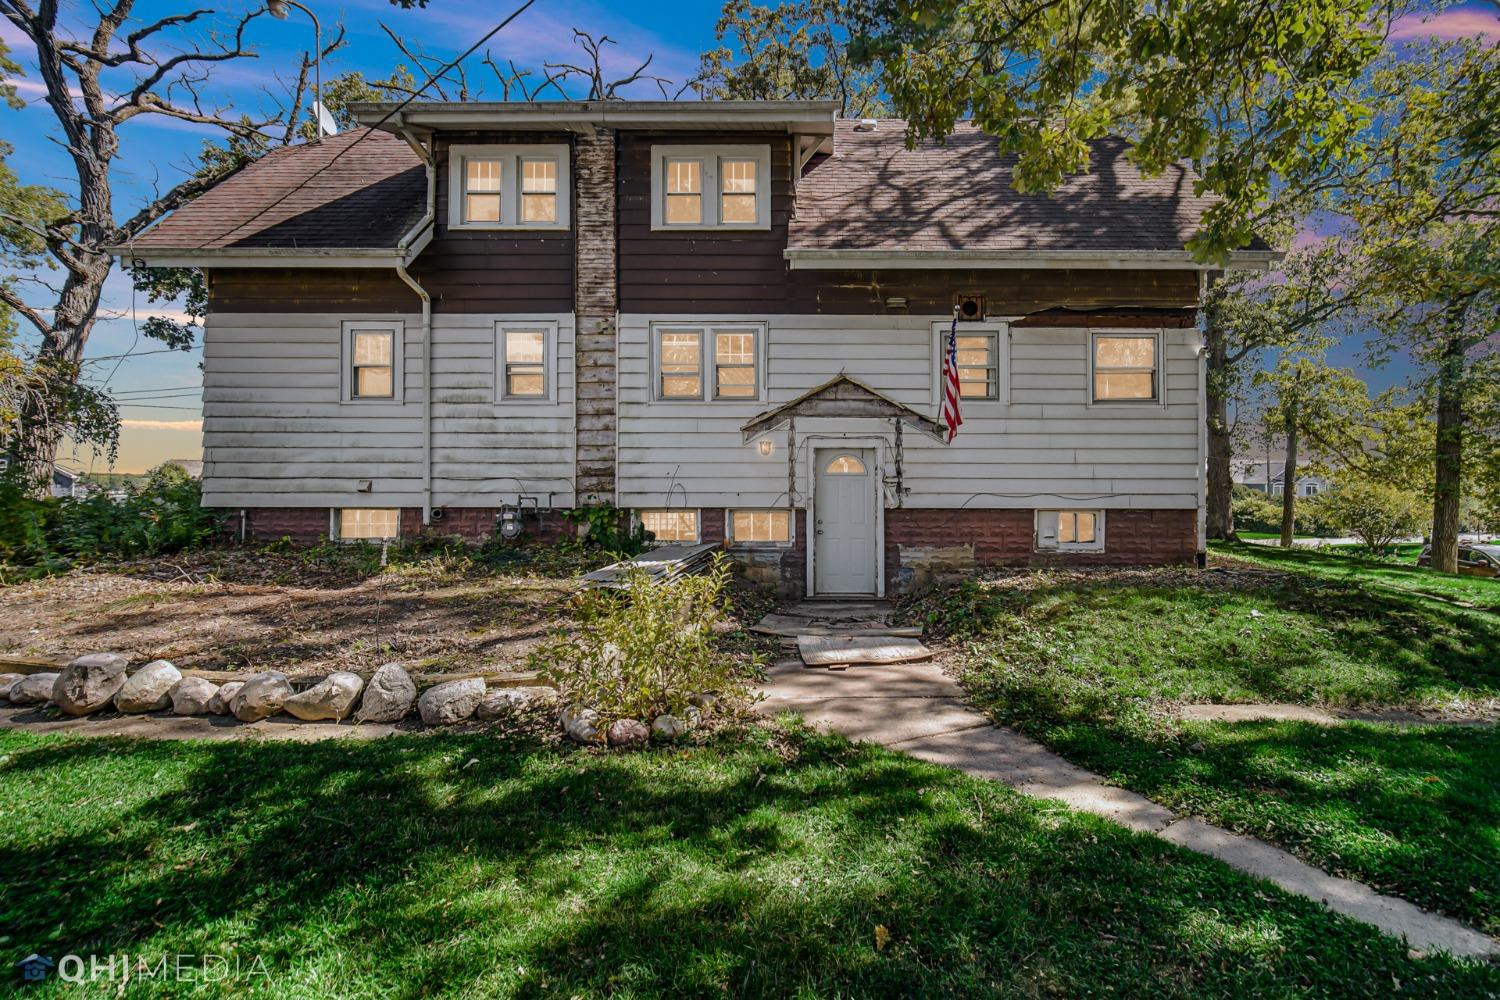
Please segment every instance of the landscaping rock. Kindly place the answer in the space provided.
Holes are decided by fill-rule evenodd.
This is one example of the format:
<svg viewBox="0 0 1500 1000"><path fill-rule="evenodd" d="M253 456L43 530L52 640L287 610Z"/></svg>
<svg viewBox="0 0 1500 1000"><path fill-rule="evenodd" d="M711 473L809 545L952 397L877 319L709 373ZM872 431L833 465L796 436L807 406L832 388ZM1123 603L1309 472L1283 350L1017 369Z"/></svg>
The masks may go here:
<svg viewBox="0 0 1500 1000"><path fill-rule="evenodd" d="M573 706L563 710L560 714L560 722L566 736L575 742L587 745L598 745L606 742L605 734L600 732L598 725L599 721L599 714L592 709L579 706Z"/></svg>
<svg viewBox="0 0 1500 1000"><path fill-rule="evenodd" d="M111 652L85 654L73 660L59 673L51 695L52 699L64 713L73 716L86 716L107 707L126 681L127 657Z"/></svg>
<svg viewBox="0 0 1500 1000"><path fill-rule="evenodd" d="M128 677L115 696L115 706L119 711L127 713L144 713L164 710L171 702L171 690L183 679L180 671L167 660L156 660L147 664Z"/></svg>
<svg viewBox="0 0 1500 1000"><path fill-rule="evenodd" d="M230 714L230 705L233 698L244 685L242 681L232 681L224 683L211 698L208 704L208 711L212 714L221 716Z"/></svg>
<svg viewBox="0 0 1500 1000"><path fill-rule="evenodd" d="M633 719L620 719L611 724L607 731L607 739L610 746L618 748L632 748L644 746L650 738L650 731L643 722Z"/></svg>
<svg viewBox="0 0 1500 1000"><path fill-rule="evenodd" d="M683 713L682 718L688 729L691 730L698 728L702 723L703 719L703 713L695 706L688 706Z"/></svg>
<svg viewBox="0 0 1500 1000"><path fill-rule="evenodd" d="M54 685L60 674L55 672L30 674L12 685L8 693L10 701L16 705L41 705L51 700Z"/></svg>
<svg viewBox="0 0 1500 1000"><path fill-rule="evenodd" d="M0 673L0 700L8 700L10 688L26 676L18 673Z"/></svg>
<svg viewBox="0 0 1500 1000"><path fill-rule="evenodd" d="M685 722L676 716L669 714L664 714L656 718L652 724L652 734L661 740L672 741L677 739L687 732L688 728Z"/></svg>
<svg viewBox="0 0 1500 1000"><path fill-rule="evenodd" d="M479 719L490 721L508 718L520 712L526 711L555 701L557 697L556 689L547 687L531 687L527 688L507 688L490 691L479 704L476 713Z"/></svg>
<svg viewBox="0 0 1500 1000"><path fill-rule="evenodd" d="M688 700L690 704L698 709L704 715L710 714L716 706L718 698L714 692L701 692L689 696Z"/></svg>
<svg viewBox="0 0 1500 1000"><path fill-rule="evenodd" d="M293 696L284 703L283 709L290 714L305 721L327 720L341 721L350 713L364 685L363 680L355 673L344 671L332 673L322 681L307 690Z"/></svg>
<svg viewBox="0 0 1500 1000"><path fill-rule="evenodd" d="M399 720L409 713L417 697L416 687L405 670L396 663L382 665L374 673L365 689L362 703L356 715L356 719L363 722L393 722Z"/></svg>
<svg viewBox="0 0 1500 1000"><path fill-rule="evenodd" d="M181 716L195 716L208 714L213 700L221 688L202 677L186 677L172 688L170 697L174 714Z"/></svg>
<svg viewBox="0 0 1500 1000"><path fill-rule="evenodd" d="M294 692L284 674L276 671L269 671L251 676L230 700L230 709L233 715L242 722L256 722L277 714Z"/></svg>
<svg viewBox="0 0 1500 1000"><path fill-rule="evenodd" d="M472 716L486 694L486 684L482 679L472 678L445 682L434 686L423 692L418 701L418 710L423 722L429 725L451 725Z"/></svg>

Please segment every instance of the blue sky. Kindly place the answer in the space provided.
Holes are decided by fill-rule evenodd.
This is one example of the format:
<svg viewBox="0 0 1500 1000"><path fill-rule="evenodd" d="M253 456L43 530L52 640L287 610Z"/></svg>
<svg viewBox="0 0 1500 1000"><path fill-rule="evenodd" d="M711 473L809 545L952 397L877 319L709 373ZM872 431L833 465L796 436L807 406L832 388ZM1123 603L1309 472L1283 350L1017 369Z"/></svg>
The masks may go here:
<svg viewBox="0 0 1500 1000"><path fill-rule="evenodd" d="M117 471L141 471L167 459L201 454L200 351L166 353L157 343L136 335L134 322L154 313L142 299L133 302L129 281L116 270L105 291L103 316L89 342L90 378L107 385L121 397L124 422ZM653 71L680 82L696 71L698 52L712 46L718 1L665 3L628 0L612 4L566 0L539 0L490 44L498 62L512 57L518 65L535 66L544 61L577 60L571 30L575 26L617 40L606 68L626 73L654 53ZM403 10L382 0L325 3L309 0L328 30L342 21L350 43L324 64L324 79L355 69L378 78L403 58L379 25L385 24L410 45L447 58L461 52L513 6L431 0L428 10ZM288 22L259 18L246 36L259 58L219 66L204 89L205 102L247 111L274 107L284 97L300 51L311 46L311 27L295 10ZM121 130L122 152L115 178L116 215L121 218L149 197L151 191L179 179L204 140L217 134L213 129L148 115L139 117ZM0 110L0 134L17 149L10 161L24 183L50 183L68 191L70 165L56 141L55 119L39 99L40 90L30 58L30 43L6 22L0 22L0 35L29 73L15 82L28 107L18 111ZM1452 35L1498 30L1494 8L1473 3L1447 9L1435 22L1408 25L1408 31ZM141 0L135 13L143 22L188 8L184 3ZM103 471L105 464L85 454L59 456L62 463ZM228 6L214 26L225 27L251 4ZM470 83L482 83L489 70L471 60ZM655 88L642 83L627 96L659 97ZM1335 360L1354 365L1357 349L1347 345ZM1391 373L1372 373L1372 384L1389 384ZM64 13L85 9L75 0L64 0ZM499 87L490 85L484 95L498 100Z"/></svg>

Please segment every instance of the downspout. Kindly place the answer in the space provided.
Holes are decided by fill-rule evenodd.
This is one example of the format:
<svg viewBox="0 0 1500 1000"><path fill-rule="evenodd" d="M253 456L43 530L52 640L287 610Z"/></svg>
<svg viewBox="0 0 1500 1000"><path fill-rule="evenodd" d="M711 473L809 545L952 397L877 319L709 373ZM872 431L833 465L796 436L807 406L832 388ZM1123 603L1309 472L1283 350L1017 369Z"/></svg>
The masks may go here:
<svg viewBox="0 0 1500 1000"><path fill-rule="evenodd" d="M1207 561L1206 512L1208 495L1207 468L1208 455L1207 422L1208 405L1207 384L1208 350L1202 327L1202 308L1209 290L1208 272L1199 270L1198 309L1194 311L1198 321L1199 344L1197 352L1197 419L1198 481L1196 521L1195 560L1199 569L1206 568Z"/></svg>
<svg viewBox="0 0 1500 1000"><path fill-rule="evenodd" d="M424 163L426 178L426 208L423 217L400 241L397 248L401 254L395 266L396 273L417 295L421 303L421 325L423 396L422 438L423 492L422 525L430 526L433 507L432 474L432 417L433 407L432 346L432 311L430 294L406 269L425 245L435 221L436 174L433 150L425 147L404 127L401 134ZM418 244L413 252L413 244Z"/></svg>

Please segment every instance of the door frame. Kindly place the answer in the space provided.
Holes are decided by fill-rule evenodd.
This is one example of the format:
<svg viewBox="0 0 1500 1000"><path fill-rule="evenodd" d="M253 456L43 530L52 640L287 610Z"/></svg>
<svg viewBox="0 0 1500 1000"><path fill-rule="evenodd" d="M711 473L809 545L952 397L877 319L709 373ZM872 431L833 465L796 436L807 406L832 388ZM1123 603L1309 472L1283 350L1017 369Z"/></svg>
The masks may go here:
<svg viewBox="0 0 1500 1000"><path fill-rule="evenodd" d="M816 491L820 452L871 450L875 458L871 476L875 517L875 598L884 598L886 587L884 571L885 557L885 542L883 474L886 442L883 437L856 437L833 434L810 434L803 437L807 447L807 458L804 464L804 487L806 527L807 534L805 591L810 598L817 598L815 570L816 537Z"/></svg>

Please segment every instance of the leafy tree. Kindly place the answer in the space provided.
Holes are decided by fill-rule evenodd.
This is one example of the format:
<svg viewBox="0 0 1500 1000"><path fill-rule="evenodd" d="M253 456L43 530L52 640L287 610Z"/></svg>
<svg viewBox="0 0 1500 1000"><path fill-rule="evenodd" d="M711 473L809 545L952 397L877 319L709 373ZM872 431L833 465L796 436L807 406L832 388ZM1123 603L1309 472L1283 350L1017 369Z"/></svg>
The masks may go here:
<svg viewBox="0 0 1500 1000"><path fill-rule="evenodd" d="M909 138L946 136L966 116L997 137L1000 151L1018 154L1014 180L1021 191L1048 191L1090 164L1090 141L1111 133L1132 140L1134 159L1150 174L1188 158L1202 179L1200 186L1223 200L1206 215L1202 234L1188 245L1204 261L1222 260L1229 251L1246 245L1264 222L1328 184L1342 161L1360 152L1371 116L1357 82L1381 53L1387 24L1405 7L1379 0L1211 0L1173 5L1131 0L1101 4L1080 0L870 0L870 27L857 49L864 59L878 60L891 102L910 121Z"/></svg>
<svg viewBox="0 0 1500 1000"><path fill-rule="evenodd" d="M888 114L888 106L881 96L878 64L857 64L850 52L851 37L871 25L861 6L832 0L791 0L769 7L758 6L751 0L727 0L715 28L715 40L721 46L702 55L699 75L692 85L707 99L836 99L840 102L842 118L862 118Z"/></svg>
<svg viewBox="0 0 1500 1000"><path fill-rule="evenodd" d="M1321 499L1321 511L1334 525L1360 539L1371 552L1383 551L1399 538L1419 533L1425 524L1426 505L1419 494L1382 482L1354 480L1340 483Z"/></svg>

